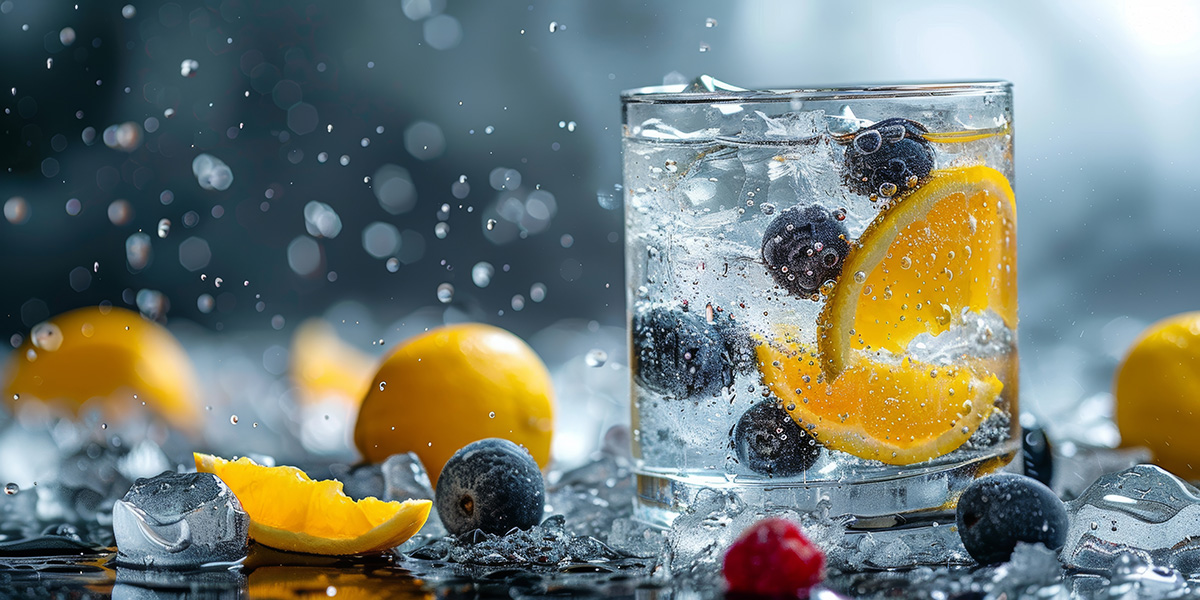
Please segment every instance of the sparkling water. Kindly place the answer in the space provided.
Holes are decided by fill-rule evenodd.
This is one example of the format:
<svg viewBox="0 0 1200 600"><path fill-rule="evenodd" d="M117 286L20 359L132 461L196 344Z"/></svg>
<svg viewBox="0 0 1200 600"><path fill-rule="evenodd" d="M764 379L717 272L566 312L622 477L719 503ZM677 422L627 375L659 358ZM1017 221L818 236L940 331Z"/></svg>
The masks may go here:
<svg viewBox="0 0 1200 600"><path fill-rule="evenodd" d="M865 360L901 370L911 360L931 365L930 378L967 366L977 373L994 374L1003 387L969 436L918 460L887 463L828 448L817 449L806 468L766 473L737 452L739 422L753 406L766 402L792 412L796 398L781 398L764 379L765 370L792 366L763 364L761 349L773 343L818 351L824 344L821 324L845 253L833 245L848 242L852 252L865 252L858 240L869 227L877 227L929 178L950 169L984 165L1012 183L1011 106L1006 86L844 91L744 92L703 77L692 84L627 93L625 100L624 161L626 205L628 310L631 327L633 442L638 475L638 518L664 526L687 508L702 487L735 491L750 505L814 510L823 505L851 525L876 533L951 522L954 497L974 478L1007 465L1018 450L1015 318L1007 321L991 306L965 308L928 305L925 317L949 324L942 332L916 334L900 352L871 351ZM860 193L861 183L848 174L849 147L875 151L885 140L876 130L894 138L919 134L931 149L933 175L919 174ZM803 214L813 206L846 234L808 250L813 259L783 278L768 265L765 233L783 214ZM871 125L897 117L918 125L876 129ZM890 396L865 417L889 418ZM922 268L919 247L901 268ZM921 399L921 404L963 402L944 396ZM786 439L788 422L764 433ZM1001 268L998 277L1015 284L1015 270ZM820 438L821 422L799 424ZM868 272L839 273L862 284ZM889 392L868 382L858 393ZM959 543L947 525L947 548ZM921 559L937 561L953 551ZM964 253L992 251L967 246Z"/></svg>

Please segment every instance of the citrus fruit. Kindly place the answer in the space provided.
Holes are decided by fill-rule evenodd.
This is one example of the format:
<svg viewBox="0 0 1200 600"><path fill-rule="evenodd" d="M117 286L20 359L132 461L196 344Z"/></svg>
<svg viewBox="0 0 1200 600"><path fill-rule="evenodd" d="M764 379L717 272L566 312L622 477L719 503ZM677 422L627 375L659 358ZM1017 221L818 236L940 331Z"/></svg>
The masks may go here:
<svg viewBox="0 0 1200 600"><path fill-rule="evenodd" d="M214 474L229 486L250 518L249 536L261 544L282 550L328 555L348 555L382 551L398 546L415 534L425 523L431 507L430 500L408 500L404 502L387 502L371 497L356 501L343 494L342 483L335 480L315 481L295 467L284 466L268 467L259 465L246 457L231 462L208 454L193 453L197 471Z"/></svg>
<svg viewBox="0 0 1200 600"><path fill-rule="evenodd" d="M1200 477L1200 437L1196 434L1200 425L1200 311L1171 316L1148 327L1133 345L1117 369L1115 380L1115 420L1121 435L1122 445L1147 447L1152 451L1155 463L1182 477L1193 479Z"/></svg>
<svg viewBox="0 0 1200 600"><path fill-rule="evenodd" d="M298 327L292 339L290 355L290 373L300 401L307 404L313 404L332 399L354 405L359 404L365 394L377 366L375 358L361 351L342 340L331 325L320 319L313 318L306 321Z"/></svg>
<svg viewBox="0 0 1200 600"><path fill-rule="evenodd" d="M831 378L839 376L854 360L855 351L881 351L902 354L913 339L925 332L936 336L960 321L965 312L994 311L1011 330L1017 324L1015 202L1011 186L1002 174L986 165L936 171L920 188L886 206L853 244L818 322L818 342L824 373Z"/></svg>
<svg viewBox="0 0 1200 600"><path fill-rule="evenodd" d="M482 324L458 324L437 328L407 341L383 361L369 388L358 413L354 436L356 446L368 462L380 462L395 453L416 452L435 484L443 466L457 450L474 441L493 437L507 439L526 448L542 468L548 463L553 425L553 391L550 375L540 358L521 339L505 330Z"/></svg>
<svg viewBox="0 0 1200 600"><path fill-rule="evenodd" d="M796 421L823 446L860 457L897 465L907 465L942 456L960 447L991 412L1004 384L991 373L977 374L975 369L965 366L937 367L903 358L898 364L886 364L865 360L856 362L831 381L823 374L816 354L793 345L763 343L757 350L765 383Z"/></svg>
<svg viewBox="0 0 1200 600"><path fill-rule="evenodd" d="M201 420L195 397L198 386L192 364L182 346L163 326L142 317L139 313L115 307L85 307L61 314L33 328L27 340L9 356L3 398L14 411L26 402L40 402L61 413L76 416L85 405L99 407L105 419L119 419L138 410L151 409L174 427L186 431L195 429Z"/></svg>

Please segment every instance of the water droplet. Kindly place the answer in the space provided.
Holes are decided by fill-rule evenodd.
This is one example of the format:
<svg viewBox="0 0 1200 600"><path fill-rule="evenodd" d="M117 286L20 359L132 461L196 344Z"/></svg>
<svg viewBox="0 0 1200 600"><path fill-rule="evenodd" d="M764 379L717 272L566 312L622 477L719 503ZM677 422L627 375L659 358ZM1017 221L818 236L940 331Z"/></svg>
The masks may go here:
<svg viewBox="0 0 1200 600"><path fill-rule="evenodd" d="M121 12L122 16L126 19L131 19L135 16L137 12L136 8L131 4L127 4L122 8Z"/></svg>
<svg viewBox="0 0 1200 600"><path fill-rule="evenodd" d="M230 423L234 425L238 423L239 419L237 415L233 414L230 418Z"/></svg>
<svg viewBox="0 0 1200 600"><path fill-rule="evenodd" d="M386 381L380 381L378 385L378 388L381 392L385 390L387 383Z"/></svg>
<svg viewBox="0 0 1200 600"><path fill-rule="evenodd" d="M102 430L106 430L108 427L107 423L103 423L102 422L101 427Z"/></svg>
<svg viewBox="0 0 1200 600"><path fill-rule="evenodd" d="M883 182L879 187L879 195L885 197L890 197L896 194L898 190L896 184L889 182Z"/></svg>
<svg viewBox="0 0 1200 600"><path fill-rule="evenodd" d="M36 348L49 352L57 351L63 342L63 334L58 326L49 322L44 322L35 326L31 331L30 337L33 344Z"/></svg>
<svg viewBox="0 0 1200 600"><path fill-rule="evenodd" d="M495 418L496 414L493 410L492 412L489 412L489 418Z"/></svg>
<svg viewBox="0 0 1200 600"><path fill-rule="evenodd" d="M200 67L199 62L193 59L186 59L181 62L180 71L182 76L187 77L193 77Z"/></svg>
<svg viewBox="0 0 1200 600"><path fill-rule="evenodd" d="M440 222L435 225L434 230L435 236L439 239L445 239L450 231L450 227L448 223L444 222Z"/></svg>
<svg viewBox="0 0 1200 600"><path fill-rule="evenodd" d="M540 282L532 285L530 291L530 298L533 302L538 303L542 302L545 298L547 290L546 286Z"/></svg>
<svg viewBox="0 0 1200 600"><path fill-rule="evenodd" d="M488 219L486 222L486 229L490 231L494 229L497 223L498 222L494 219Z"/></svg>
<svg viewBox="0 0 1200 600"><path fill-rule="evenodd" d="M765 202L759 205L759 209L766 215L771 215L775 212L776 208L775 204Z"/></svg>
<svg viewBox="0 0 1200 600"><path fill-rule="evenodd" d="M487 287L490 283L495 271L493 266L487 262L481 261L473 266L471 273L472 280L476 286L483 288Z"/></svg>
<svg viewBox="0 0 1200 600"><path fill-rule="evenodd" d="M854 281L860 284L865 282L866 278L866 273L863 271L856 271L853 276Z"/></svg>
<svg viewBox="0 0 1200 600"><path fill-rule="evenodd" d="M900 268L907 270L911 268L913 263L912 259L908 256L903 256L900 260Z"/></svg>
<svg viewBox="0 0 1200 600"><path fill-rule="evenodd" d="M565 31L567 26L562 25L555 21L551 21L549 25L549 33L555 33L559 31Z"/></svg>
<svg viewBox="0 0 1200 600"><path fill-rule="evenodd" d="M706 43L701 43L699 46L699 52L704 53L708 52L710 50L710 46Z"/></svg>
<svg viewBox="0 0 1200 600"><path fill-rule="evenodd" d="M16 495L20 490L18 484L10 482L6 484L4 488L5 494L10 495Z"/></svg>
<svg viewBox="0 0 1200 600"><path fill-rule="evenodd" d="M220 277L216 277L214 281L215 287L219 288L223 282L223 279Z"/></svg>
<svg viewBox="0 0 1200 600"><path fill-rule="evenodd" d="M169 219L164 218L159 221L158 225L157 230L158 237L162 238L166 238L170 232L171 222Z"/></svg>
<svg viewBox="0 0 1200 600"><path fill-rule="evenodd" d="M600 349L592 349L586 354L584 359L587 366L595 368L603 366L607 361L608 356L606 352Z"/></svg>
<svg viewBox="0 0 1200 600"><path fill-rule="evenodd" d="M718 25L718 21L716 19L709 17L711 18L706 18L705 23L706 28L713 28Z"/></svg>
<svg viewBox="0 0 1200 600"><path fill-rule="evenodd" d="M387 259L386 264L387 271L394 273L398 271L400 266L400 262L397 258L394 257Z"/></svg>
<svg viewBox="0 0 1200 600"><path fill-rule="evenodd" d="M437 287L436 296L439 301L444 304L449 303L452 301L454 293L454 288L452 284L448 283L442 283Z"/></svg>

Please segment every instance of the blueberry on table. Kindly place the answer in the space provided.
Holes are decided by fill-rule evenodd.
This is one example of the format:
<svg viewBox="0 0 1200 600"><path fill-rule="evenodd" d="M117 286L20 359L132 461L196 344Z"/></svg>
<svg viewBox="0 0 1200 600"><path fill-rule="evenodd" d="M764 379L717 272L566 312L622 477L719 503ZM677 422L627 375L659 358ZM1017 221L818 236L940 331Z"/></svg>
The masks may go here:
<svg viewBox="0 0 1200 600"><path fill-rule="evenodd" d="M976 480L969 485L958 501L956 519L959 534L965 548L976 561L984 565L1008 560L1018 542L1041 543L1051 550L1058 550L1065 542L1068 525L1066 508L1059 498L1043 484L1029 477L1008 473L1001 473Z"/></svg>
<svg viewBox="0 0 1200 600"><path fill-rule="evenodd" d="M1023 428L1023 451L1024 473L1047 486L1051 485L1053 473L1053 450L1049 439L1044 429L1036 425Z"/></svg>
<svg viewBox="0 0 1200 600"><path fill-rule="evenodd" d="M720 329L715 323L709 323L705 315L662 307L656 307L637 312L633 320L633 355L635 376L640 384L657 392L681 398L692 396L712 396L720 392L721 388L731 386L734 378L734 364Z"/></svg>
<svg viewBox="0 0 1200 600"><path fill-rule="evenodd" d="M916 186L917 181L928 176L934 166L932 146L923 136L928 131L921 123L902 118L890 118L860 130L851 140L845 152L845 180L848 187L857 194L889 197Z"/></svg>
<svg viewBox="0 0 1200 600"><path fill-rule="evenodd" d="M527 451L506 439L490 438L471 443L456 452L444 466L437 483L435 501L439 516L447 530L453 534L458 535L478 529L487 533L502 534L514 528L527 529L539 523L544 512L545 494L544 481L536 463Z"/></svg>
<svg viewBox="0 0 1200 600"><path fill-rule="evenodd" d="M840 274L844 260L849 250L848 233L845 225L824 208L817 205L791 207L782 211L767 227L762 240L762 257L776 283L793 294L806 297L816 293L824 282L836 279Z"/></svg>
<svg viewBox="0 0 1200 600"><path fill-rule="evenodd" d="M820 454L820 447L813 438L798 425L785 410L781 408L773 401L763 401L753 406L742 415L734 428L733 439L734 450L740 461L756 473L778 476L787 476L799 474L809 469L816 461Z"/></svg>

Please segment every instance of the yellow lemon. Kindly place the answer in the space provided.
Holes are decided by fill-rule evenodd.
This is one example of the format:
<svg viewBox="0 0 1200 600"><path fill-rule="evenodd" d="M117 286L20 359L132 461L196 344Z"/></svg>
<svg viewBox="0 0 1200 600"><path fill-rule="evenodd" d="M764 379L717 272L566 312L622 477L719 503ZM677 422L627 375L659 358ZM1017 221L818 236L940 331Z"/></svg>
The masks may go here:
<svg viewBox="0 0 1200 600"><path fill-rule="evenodd" d="M331 325L320 319L313 318L306 321L298 327L292 339L290 355L290 374L297 391L298 398L304 403L313 404L329 399L335 399L354 406L361 402L377 366L375 358L348 344L339 337Z"/></svg>
<svg viewBox="0 0 1200 600"><path fill-rule="evenodd" d="M250 518L249 536L263 545L289 551L328 555L348 555L384 551L402 544L419 530L427 519L432 503L428 500L409 500L402 502L387 502L371 497L356 501L343 494L343 485L336 480L314 481L298 468L286 466L268 467L259 465L245 457L231 462L212 455L193 453L197 471L214 474L229 486Z"/></svg>
<svg viewBox="0 0 1200 600"><path fill-rule="evenodd" d="M11 354L5 372L4 399L13 410L26 402L39 402L74 416L88 400L97 399L106 419L118 419L133 411L151 409L176 428L187 431L195 429L201 418L196 401L197 379L192 365L182 346L165 328L135 312L115 307L86 307L64 313L34 327L28 339Z"/></svg>
<svg viewBox="0 0 1200 600"><path fill-rule="evenodd" d="M1122 445L1149 447L1156 463L1178 475L1190 479L1200 478L1200 384L1200 311L1173 316L1151 325L1133 345L1118 368L1115 379L1115 420L1122 437Z"/></svg>
<svg viewBox="0 0 1200 600"><path fill-rule="evenodd" d="M384 360L359 409L354 438L357 447L367 461L380 462L392 454L413 451L419 456L435 484L442 467L457 450L472 442L491 437L505 438L526 448L541 467L548 463L553 425L554 399L550 373L535 352L519 338L505 330L482 324L459 324L436 328L405 343Z"/></svg>

